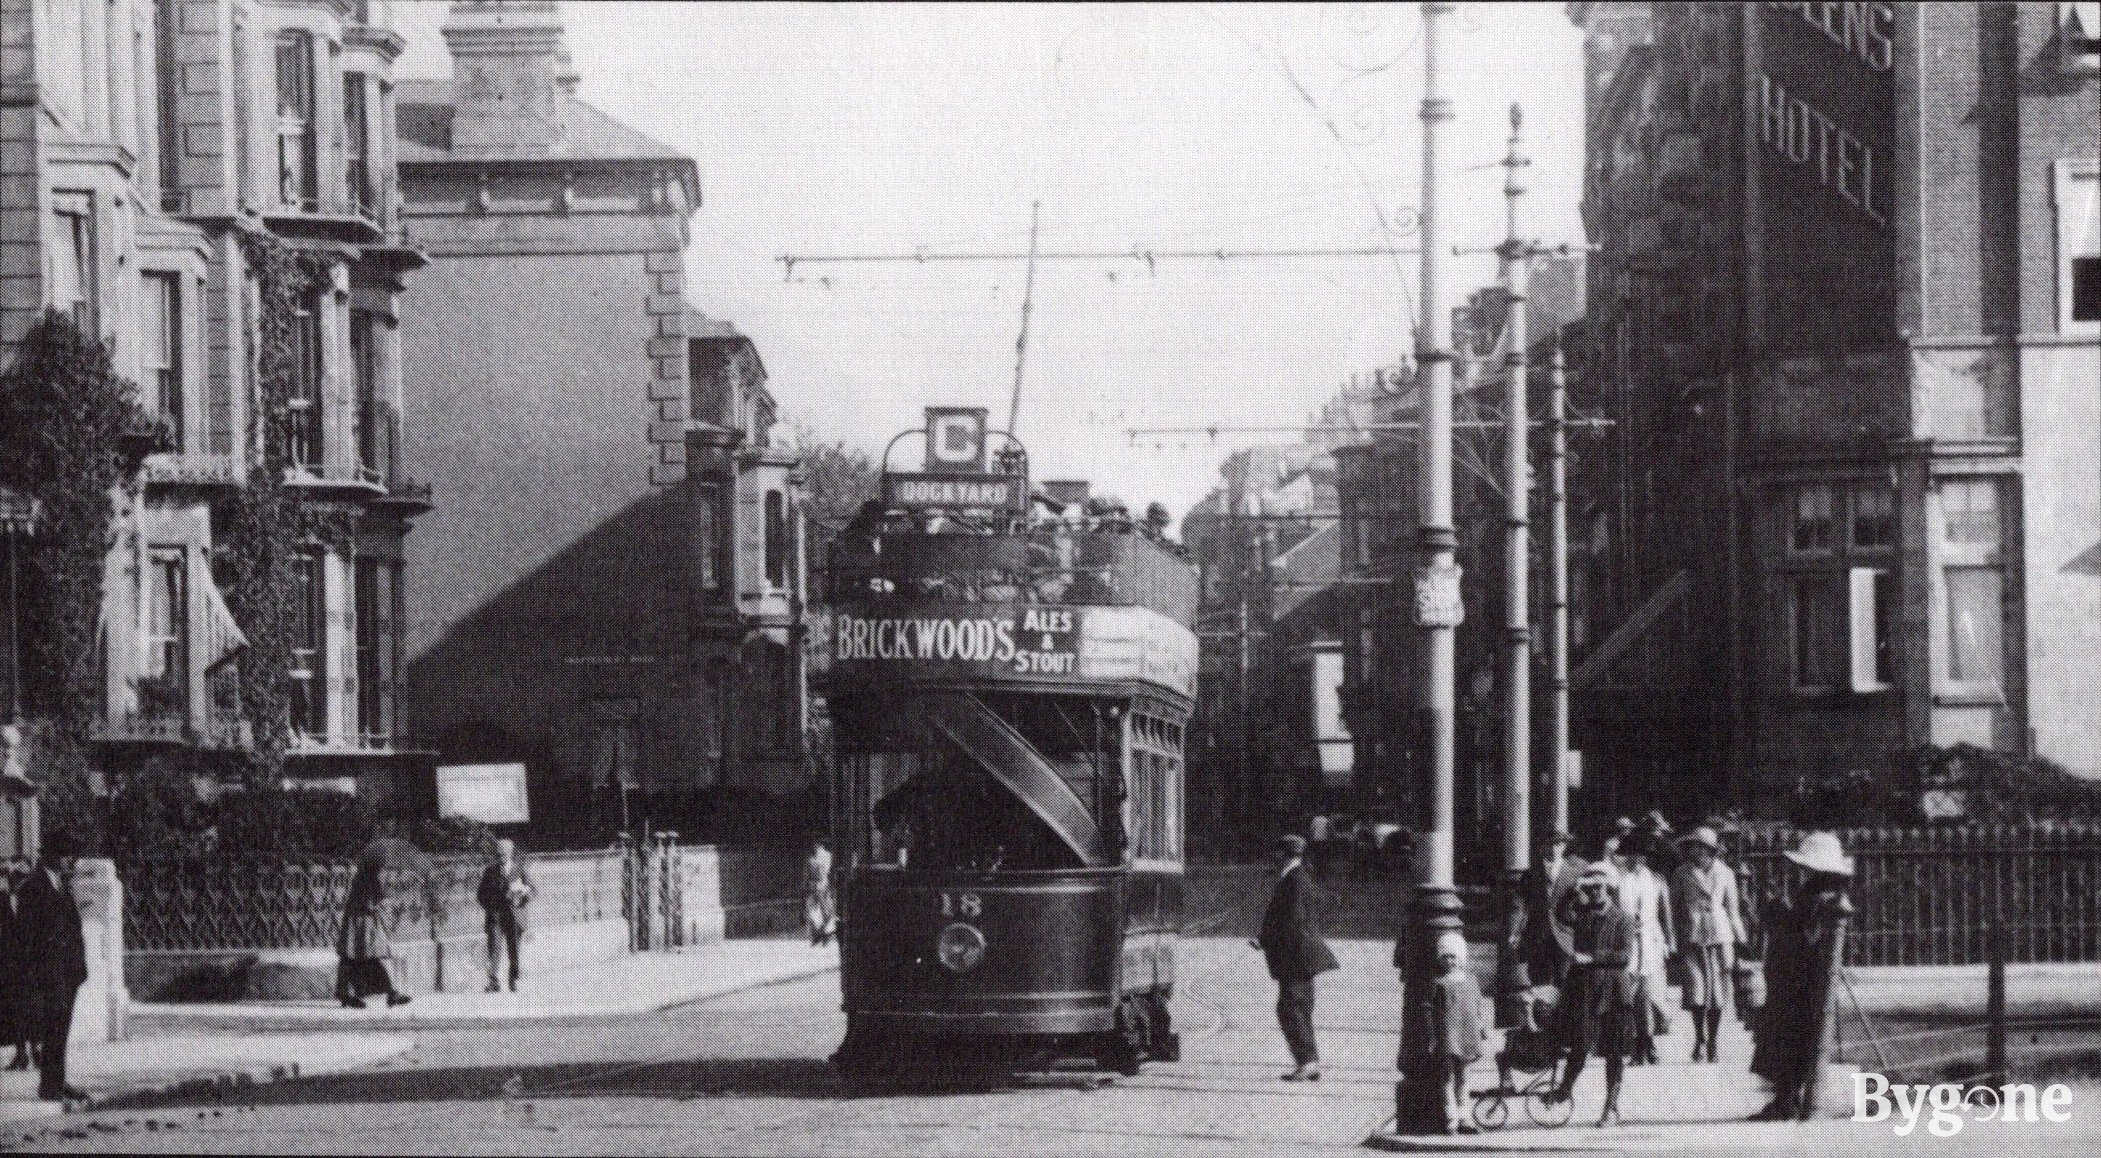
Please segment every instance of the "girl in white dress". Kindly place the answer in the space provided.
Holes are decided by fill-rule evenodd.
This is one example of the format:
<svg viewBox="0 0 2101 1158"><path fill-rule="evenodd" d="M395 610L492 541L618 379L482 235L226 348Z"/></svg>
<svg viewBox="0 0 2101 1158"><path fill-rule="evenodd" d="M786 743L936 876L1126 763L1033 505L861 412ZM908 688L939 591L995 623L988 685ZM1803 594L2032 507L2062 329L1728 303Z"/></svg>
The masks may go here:
<svg viewBox="0 0 2101 1158"><path fill-rule="evenodd" d="M1637 1060L1654 1065L1657 1059L1653 1037L1668 1028L1666 964L1676 948L1668 886L1649 866L1638 838L1629 836L1613 852L1614 863L1619 870L1618 893L1621 906L1634 921L1638 935L1627 969L1639 977L1640 1003L1644 1011Z"/></svg>

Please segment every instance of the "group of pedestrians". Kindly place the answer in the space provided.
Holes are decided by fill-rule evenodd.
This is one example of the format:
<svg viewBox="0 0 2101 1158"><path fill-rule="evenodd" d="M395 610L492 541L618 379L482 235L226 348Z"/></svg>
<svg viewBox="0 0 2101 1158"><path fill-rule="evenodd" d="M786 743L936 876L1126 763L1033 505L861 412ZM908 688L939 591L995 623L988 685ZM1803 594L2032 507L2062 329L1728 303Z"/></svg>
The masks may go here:
<svg viewBox="0 0 2101 1158"><path fill-rule="evenodd" d="M1797 869L1789 887L1771 896L1755 921L1715 828L1704 825L1678 837L1659 811L1638 823L1621 818L1597 843L1593 860L1568 855L1569 834L1550 833L1521 885L1521 903L1506 943L1499 983L1521 991L1526 1028L1560 1058L1560 1075L1550 1099L1567 1099L1591 1056L1604 1059L1606 1090L1599 1126L1615 1124L1626 1067L1659 1062L1658 1042L1673 1026L1668 991L1676 988L1691 1027L1690 1063L1719 1063L1722 1019L1734 1008L1755 1034L1751 1071L1771 1083L1775 1094L1760 1119L1803 1119L1814 1111L1816 1077L1848 903L1844 892L1854 867L1833 832L1811 832L1783 856ZM1278 985L1277 1019L1294 1062L1284 1081L1320 1080L1320 1061L1312 1023L1316 977L1338 965L1318 929L1317 891L1303 862L1307 842L1288 834L1275 845L1277 876L1255 945ZM1465 1069L1482 1054L1479 987L1468 967L1465 941L1455 932L1440 937L1431 1007L1431 1043L1443 1062L1447 1129L1469 1132ZM1406 946L1396 945L1395 965L1402 965Z"/></svg>
<svg viewBox="0 0 2101 1158"><path fill-rule="evenodd" d="M38 1097L50 1101L80 1101L86 1096L67 1081L68 1042L76 998L88 975L82 919L70 886L76 851L64 832L45 833L36 865L19 858L9 864L0 898L0 1030L0 1044L13 1045L15 1052L7 1068L20 1071L34 1066L39 1072Z"/></svg>

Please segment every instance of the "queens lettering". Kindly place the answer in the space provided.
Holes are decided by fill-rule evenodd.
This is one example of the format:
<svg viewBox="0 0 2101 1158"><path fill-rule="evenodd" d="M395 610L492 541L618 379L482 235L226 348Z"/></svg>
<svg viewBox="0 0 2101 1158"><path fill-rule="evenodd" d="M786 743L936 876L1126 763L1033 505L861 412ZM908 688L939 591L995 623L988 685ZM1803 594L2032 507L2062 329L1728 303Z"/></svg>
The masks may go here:
<svg viewBox="0 0 2101 1158"><path fill-rule="evenodd" d="M1896 18L1894 5L1884 2L1784 2L1769 0L1769 6L1795 14L1847 53L1857 58L1873 71L1888 71L1893 65L1892 35Z"/></svg>

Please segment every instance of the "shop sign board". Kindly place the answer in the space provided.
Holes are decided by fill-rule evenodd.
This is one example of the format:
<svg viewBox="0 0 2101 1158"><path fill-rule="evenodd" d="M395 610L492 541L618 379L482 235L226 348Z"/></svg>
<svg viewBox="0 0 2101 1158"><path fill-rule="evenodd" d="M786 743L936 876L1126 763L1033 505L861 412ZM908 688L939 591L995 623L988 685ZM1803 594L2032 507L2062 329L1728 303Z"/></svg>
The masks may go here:
<svg viewBox="0 0 2101 1158"><path fill-rule="evenodd" d="M491 824L525 823L529 818L525 768L522 763L439 766L436 770L439 816L459 816Z"/></svg>

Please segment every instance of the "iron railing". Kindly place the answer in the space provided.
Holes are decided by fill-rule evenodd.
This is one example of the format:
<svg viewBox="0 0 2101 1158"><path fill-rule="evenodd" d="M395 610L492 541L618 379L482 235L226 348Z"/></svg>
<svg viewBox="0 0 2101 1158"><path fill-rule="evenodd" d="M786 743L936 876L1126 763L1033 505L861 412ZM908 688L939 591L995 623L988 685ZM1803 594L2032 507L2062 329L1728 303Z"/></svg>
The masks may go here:
<svg viewBox="0 0 2101 1158"><path fill-rule="evenodd" d="M1847 934L1845 964L1854 966L1971 965L1988 961L1994 928L2004 928L2008 962L2101 962L2101 825L2040 823L2017 825L1849 829L1837 834L1856 866L1848 894L1855 909ZM1754 914L1769 900L1786 896L1791 875L1783 853L1800 838L1795 832L1776 831L1739 834L1731 841L1746 903Z"/></svg>

